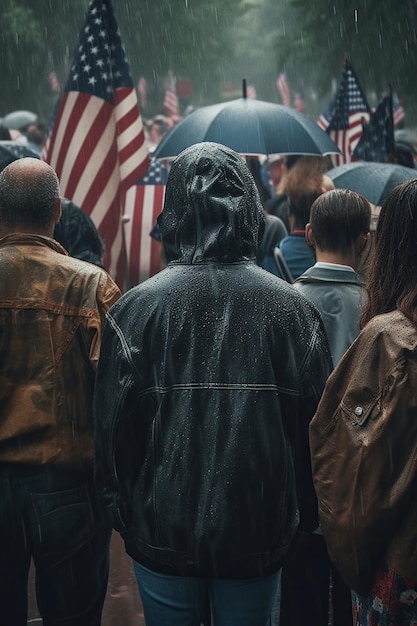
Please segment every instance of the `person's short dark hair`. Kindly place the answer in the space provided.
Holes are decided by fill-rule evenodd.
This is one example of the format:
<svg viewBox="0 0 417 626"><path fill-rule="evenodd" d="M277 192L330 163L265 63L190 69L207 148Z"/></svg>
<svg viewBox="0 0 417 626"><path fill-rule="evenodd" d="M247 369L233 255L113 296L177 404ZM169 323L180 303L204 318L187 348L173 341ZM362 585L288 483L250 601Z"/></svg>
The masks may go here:
<svg viewBox="0 0 417 626"><path fill-rule="evenodd" d="M15 161L7 166L0 174L0 218L7 228L13 228L22 225L38 228L48 228L53 220L57 201L59 197L59 182L55 171L47 164L37 158L23 158Z"/></svg>
<svg viewBox="0 0 417 626"><path fill-rule="evenodd" d="M156 126L158 134L162 137L165 135L168 129L167 123L161 118L157 116L152 120L151 127Z"/></svg>
<svg viewBox="0 0 417 626"><path fill-rule="evenodd" d="M323 251L332 252L341 252L350 250L352 246L360 235L368 233L370 229L371 208L367 198L353 191L344 189L334 189L320 195L311 206L310 217L310 224L317 247Z"/></svg>
<svg viewBox="0 0 417 626"><path fill-rule="evenodd" d="M298 195L296 199L289 197L288 213L294 217L295 223L295 227L302 230L310 220L310 211L313 203L321 194L321 190L318 190Z"/></svg>
<svg viewBox="0 0 417 626"><path fill-rule="evenodd" d="M46 125L42 122L38 122L29 126L27 130L26 135L28 141L38 145L42 145L46 137L46 131L47 133Z"/></svg>

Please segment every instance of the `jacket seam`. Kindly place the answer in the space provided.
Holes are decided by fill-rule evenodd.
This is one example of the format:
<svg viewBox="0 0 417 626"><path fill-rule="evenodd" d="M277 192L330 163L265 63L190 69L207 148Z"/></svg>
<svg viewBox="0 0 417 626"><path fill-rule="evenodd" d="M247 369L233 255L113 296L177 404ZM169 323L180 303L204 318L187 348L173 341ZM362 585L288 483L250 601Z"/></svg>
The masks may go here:
<svg viewBox="0 0 417 626"><path fill-rule="evenodd" d="M113 330L119 339L120 341L123 352L132 370L135 374L138 379L138 373L133 361L128 344L122 330L115 320L108 311L106 314L106 319Z"/></svg>
<svg viewBox="0 0 417 626"><path fill-rule="evenodd" d="M64 305L41 299L29 299L19 298L18 300L14 299L0 299L0 307L6 309L29 309L42 310L64 315L89 318L98 317L96 310L86 307L82 308L75 305L72 306L68 305Z"/></svg>
<svg viewBox="0 0 417 626"><path fill-rule="evenodd" d="M254 391L271 391L279 393L283 393L294 396L299 396L300 392L295 389L291 389L277 386L277 385L242 383L231 384L227 383L205 382L196 382L194 383L189 383L177 384L166 386L158 386L150 387L138 393L138 397L142 397L153 393L166 394L178 390L191 390L208 389Z"/></svg>
<svg viewBox="0 0 417 626"><path fill-rule="evenodd" d="M126 530L130 526L126 523L121 514L120 499L120 489L118 488L119 482L119 478L116 465L116 446L114 443L114 436L116 425L116 419L113 417L118 414L120 405L127 393L130 387L133 387L134 382L132 377L128 377L128 378L122 389L121 393L120 393L112 415L110 435L110 449L113 451L112 456L112 471L115 482L114 488L116 493L116 511L119 520Z"/></svg>

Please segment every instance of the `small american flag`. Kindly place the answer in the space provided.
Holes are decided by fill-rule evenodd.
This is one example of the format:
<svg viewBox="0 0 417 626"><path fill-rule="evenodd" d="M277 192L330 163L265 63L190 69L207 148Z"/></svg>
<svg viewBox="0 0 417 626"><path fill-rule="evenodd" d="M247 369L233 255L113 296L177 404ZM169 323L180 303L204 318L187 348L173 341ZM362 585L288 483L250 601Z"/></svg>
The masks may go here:
<svg viewBox="0 0 417 626"><path fill-rule="evenodd" d="M48 81L50 85L53 92L58 93L61 91L61 87L56 73L55 71L51 71L48 75Z"/></svg>
<svg viewBox="0 0 417 626"><path fill-rule="evenodd" d="M143 76L139 78L138 85L138 91L140 98L140 103L143 108L145 108L147 104L147 82L146 80Z"/></svg>
<svg viewBox="0 0 417 626"><path fill-rule="evenodd" d="M369 121L370 113L370 109L356 76L350 63L346 63L343 72L342 79L335 97L317 123L322 128L326 131L343 153L332 157L334 165L339 165L343 163L349 163L352 159L352 154L361 136L364 125Z"/></svg>
<svg viewBox="0 0 417 626"><path fill-rule="evenodd" d="M371 115L369 122L364 126L362 134L352 154L353 158L366 161L379 162L387 162L388 155L394 155L395 150L392 101L392 97L388 94L379 104L376 109Z"/></svg>
<svg viewBox="0 0 417 626"><path fill-rule="evenodd" d="M286 73L282 72L278 77L276 84L278 92L281 98L282 104L285 106L290 106L291 102L290 92L290 88L288 78Z"/></svg>
<svg viewBox="0 0 417 626"><path fill-rule="evenodd" d="M140 112L127 61L110 0L91 0L64 93L60 101L43 157L56 171L60 179L61 194L83 208L94 221L105 244L104 265L122 288L126 258L121 217L123 194L142 177L148 168L149 160Z"/></svg>
<svg viewBox="0 0 417 626"><path fill-rule="evenodd" d="M399 127L404 120L405 118L405 112L403 107L400 102L398 95L395 91L392 96L393 100L393 108L394 122L394 126L395 128Z"/></svg>
<svg viewBox="0 0 417 626"><path fill-rule="evenodd" d="M159 214L162 210L165 192L165 186L168 174L168 170L161 161L153 161L144 177L138 183L127 191L124 205L125 213L123 217L126 246L128 251L129 265L128 269L129 287L136 285L157 273L160 268L160 260L161 244L149 235Z"/></svg>

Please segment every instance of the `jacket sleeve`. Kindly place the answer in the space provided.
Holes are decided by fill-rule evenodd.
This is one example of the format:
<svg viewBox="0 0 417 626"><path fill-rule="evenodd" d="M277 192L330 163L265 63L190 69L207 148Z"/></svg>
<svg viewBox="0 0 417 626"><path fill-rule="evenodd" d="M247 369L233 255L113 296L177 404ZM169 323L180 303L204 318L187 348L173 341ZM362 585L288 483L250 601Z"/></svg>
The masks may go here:
<svg viewBox="0 0 417 626"><path fill-rule="evenodd" d="M88 345L88 356L92 367L94 371L96 370L101 347L101 334L105 319L105 315L112 305L120 298L121 294L120 290L116 284L103 269L97 286L96 301L99 319L92 319L87 321L87 334L84 340L87 347Z"/></svg>
<svg viewBox="0 0 417 626"><path fill-rule="evenodd" d="M138 374L134 370L129 349L121 331L110 312L106 317L103 331L100 356L98 365L94 397L95 451L95 478L97 490L105 506L110 510L113 520L113 527L120 532L129 528L131 524L132 515L131 511L132 493L140 467L140 442L136 441L137 437L134 426L138 411Z"/></svg>
<svg viewBox="0 0 417 626"><path fill-rule="evenodd" d="M417 425L407 404L413 395L413 382L409 380L405 359L398 354L395 358L387 352L380 337L369 338L369 324L341 360L329 380L315 416L310 424L310 439L314 480L319 503L320 522L331 558L349 586L360 594L368 593L372 584L375 567L382 558L411 506L410 499L414 492L416 479L415 460L417 456Z"/></svg>

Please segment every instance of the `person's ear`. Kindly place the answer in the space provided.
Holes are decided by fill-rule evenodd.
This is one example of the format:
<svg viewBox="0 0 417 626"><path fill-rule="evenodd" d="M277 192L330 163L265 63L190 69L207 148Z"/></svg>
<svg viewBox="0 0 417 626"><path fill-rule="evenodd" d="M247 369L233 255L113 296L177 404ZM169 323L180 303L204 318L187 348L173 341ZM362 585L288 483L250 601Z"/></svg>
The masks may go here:
<svg viewBox="0 0 417 626"><path fill-rule="evenodd" d="M363 252L370 238L370 232L368 231L367 233L363 233L358 237L357 242L357 253L360 254Z"/></svg>
<svg viewBox="0 0 417 626"><path fill-rule="evenodd" d="M314 234L310 224L311 223L307 223L305 227L305 238L308 245L310 247L314 249L316 245L315 242Z"/></svg>
<svg viewBox="0 0 417 626"><path fill-rule="evenodd" d="M62 206L62 199L63 198L59 197L56 202L55 207L54 219L54 223L57 224L60 220L62 213L61 204Z"/></svg>

